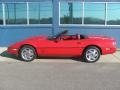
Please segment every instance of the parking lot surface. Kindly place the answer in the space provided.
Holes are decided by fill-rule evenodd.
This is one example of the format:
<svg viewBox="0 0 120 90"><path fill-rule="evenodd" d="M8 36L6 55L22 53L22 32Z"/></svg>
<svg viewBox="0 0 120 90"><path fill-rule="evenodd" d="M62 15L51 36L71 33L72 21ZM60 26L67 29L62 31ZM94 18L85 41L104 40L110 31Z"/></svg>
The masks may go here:
<svg viewBox="0 0 120 90"><path fill-rule="evenodd" d="M17 58L13 56L9 55L5 52L6 48L2 48L0 52L0 90L120 90L120 62L119 55L120 57L119 51L112 55L108 55L102 56L98 62L94 63L86 63L82 62L72 59L67 59L65 58L61 59L51 58L47 58L37 59L32 62L25 62L17 60Z"/></svg>
<svg viewBox="0 0 120 90"><path fill-rule="evenodd" d="M113 64L97 63L93 64L81 63L68 63L70 64L62 63L40 63L36 62L28 63L19 62L15 62L7 63L3 62L1 63L0 64L0 90L120 90L120 78L119 80L120 74L120 64Z"/></svg>

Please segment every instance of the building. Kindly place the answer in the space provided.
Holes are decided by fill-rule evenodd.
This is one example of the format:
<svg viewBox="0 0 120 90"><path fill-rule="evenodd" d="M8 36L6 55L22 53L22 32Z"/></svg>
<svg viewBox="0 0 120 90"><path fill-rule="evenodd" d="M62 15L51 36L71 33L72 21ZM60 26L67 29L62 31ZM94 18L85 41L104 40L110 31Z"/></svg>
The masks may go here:
<svg viewBox="0 0 120 90"><path fill-rule="evenodd" d="M77 33L86 34L105 35L114 37L117 41L117 47L120 48L120 4L119 0L69 0L0 0L0 47L6 47L15 42L19 41L23 39L31 36L42 35L53 35L62 30L67 29L68 29L70 34Z"/></svg>

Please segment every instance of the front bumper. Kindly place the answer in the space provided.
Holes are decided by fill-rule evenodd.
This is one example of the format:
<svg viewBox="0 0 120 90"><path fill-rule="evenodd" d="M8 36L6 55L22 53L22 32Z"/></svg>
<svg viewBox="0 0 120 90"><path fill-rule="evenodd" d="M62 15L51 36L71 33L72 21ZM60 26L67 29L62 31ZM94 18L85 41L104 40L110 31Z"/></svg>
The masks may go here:
<svg viewBox="0 0 120 90"><path fill-rule="evenodd" d="M18 49L14 48L8 47L7 51L9 54L13 54L17 56L18 56Z"/></svg>

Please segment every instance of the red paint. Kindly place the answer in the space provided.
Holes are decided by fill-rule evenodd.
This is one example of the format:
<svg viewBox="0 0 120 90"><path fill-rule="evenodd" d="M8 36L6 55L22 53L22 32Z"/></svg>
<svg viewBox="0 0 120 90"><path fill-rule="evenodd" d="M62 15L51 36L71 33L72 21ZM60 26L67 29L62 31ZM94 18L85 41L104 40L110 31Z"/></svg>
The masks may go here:
<svg viewBox="0 0 120 90"><path fill-rule="evenodd" d="M101 53L103 54L107 54L114 53L116 50L116 42L113 38L102 36L85 36L87 37L83 39L79 39L79 34L77 35L61 35L59 38L58 38L54 40L49 40L47 37L43 36L32 37L22 41L18 42L14 44L9 47L8 48L8 53L14 54L18 56L19 53L18 53L20 49L23 45L29 45L33 46L36 50L37 54L40 56L46 56L51 57L49 56L56 57L72 57L81 56L84 50L87 46L96 46L100 48L101 49ZM63 39L61 40L60 41L60 37Z"/></svg>

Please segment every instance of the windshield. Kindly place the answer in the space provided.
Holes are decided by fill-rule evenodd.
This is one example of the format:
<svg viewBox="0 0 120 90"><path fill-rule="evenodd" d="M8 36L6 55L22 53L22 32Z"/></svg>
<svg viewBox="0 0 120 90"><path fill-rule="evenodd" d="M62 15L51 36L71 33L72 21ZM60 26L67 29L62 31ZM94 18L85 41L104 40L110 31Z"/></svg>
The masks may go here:
<svg viewBox="0 0 120 90"><path fill-rule="evenodd" d="M63 35L67 34L68 32L68 30L65 30L53 36L49 36L48 39L51 40L56 39L62 36Z"/></svg>

